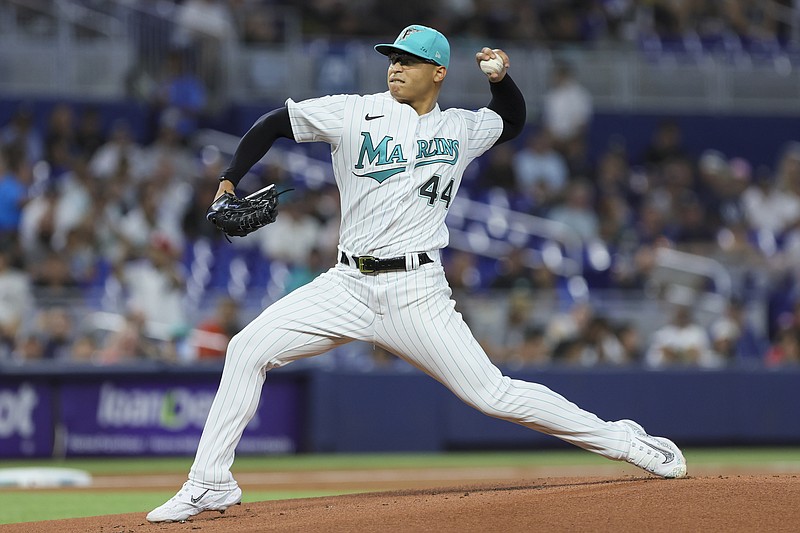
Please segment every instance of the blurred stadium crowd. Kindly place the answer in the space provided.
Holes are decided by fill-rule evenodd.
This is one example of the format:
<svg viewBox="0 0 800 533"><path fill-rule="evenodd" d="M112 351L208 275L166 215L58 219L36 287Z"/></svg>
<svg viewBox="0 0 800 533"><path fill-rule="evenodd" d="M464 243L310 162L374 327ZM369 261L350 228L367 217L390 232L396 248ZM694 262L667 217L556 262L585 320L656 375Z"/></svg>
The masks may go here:
<svg viewBox="0 0 800 533"><path fill-rule="evenodd" d="M723 39L739 39L742 43L774 41L784 44L796 37L792 0L538 0L442 0L435 2L423 0L406 0L401 8L389 8L379 0L151 0L144 2L129 0L70 0L75 4L113 16L132 8L146 12L174 13L185 32L183 38L200 33L221 39L234 38L247 43L275 43L287 40L287 12L299 13L300 29L304 37L383 37L394 34L398 28L411 23L422 23L438 28L452 40L473 39L490 39L496 42L519 41L546 46L569 44L590 45L594 43L632 42L650 38L659 38L674 42L688 37L698 38L708 45ZM48 22L37 15L47 4L55 4L58 0L44 0L31 3L27 12L23 9L21 22L35 32L48 32ZM0 4L7 3L25 5L15 0L3 0Z"/></svg>
<svg viewBox="0 0 800 533"><path fill-rule="evenodd" d="M0 129L0 362L20 363L45 359L109 365L147 360L175 363L221 359L228 339L263 305L313 278L336 260L338 194L331 184L308 188L278 165L259 166L248 184L253 189L267 183L300 189L283 202L277 223L230 245L204 218L227 157L211 148L197 149L192 141L208 102L209 84L186 70L185 56L169 54L167 73L147 94L154 127L147 139L138 138L123 119L106 126L97 109L64 102L53 106L45 126L36 125L30 105L23 103ZM448 250L444 265L465 317L495 362L515 369L532 365L683 365L717 368L734 365L769 367L800 364L800 303L797 266L800 262L800 141L775 148L775 165L755 167L743 158L709 149L698 152L683 145L681 126L667 118L654 129L647 150L635 154L612 138L597 159L588 157L587 134L593 115L592 96L573 76L568 63L556 65L550 91L539 101L542 112L517 142L495 147L468 172L459 195L485 202L500 202L512 209L565 224L586 243L606 249L610 263L587 281L590 290L621 290L651 299L657 251L673 249L718 259L735 273L731 297L713 320L699 322L690 301L679 301L654 331L646 331L582 298L563 298L564 279L545 264L532 263L521 246L499 260L486 260L464 250ZM547 2L450 0L441 2L405 2L402 18L434 25L455 38L511 38L546 43L589 43L607 40L635 40L648 34L668 39L677 35L721 35L786 41L789 29L773 12L775 2L727 1L603 1ZM197 10L197 20L228 20L235 35L249 43L282 39L276 11L290 7L302 10L304 35L386 35L397 31L397 18L388 19L377 1L310 0L305 2L187 0L178 7ZM327 363L366 369L396 364L372 346L332 356ZM504 290L499 318L463 302ZM766 304L759 322L746 312L748 299L756 295Z"/></svg>
<svg viewBox="0 0 800 533"><path fill-rule="evenodd" d="M487 38L495 40L522 40L550 45L566 43L592 43L612 41L633 41L650 35L671 39L691 34L704 38L714 39L729 35L747 39L774 39L785 41L789 28L781 16L781 8L791 8L791 0L779 2L760 2L748 0L705 0L691 1L657 0L570 0L566 1L486 0L446 0L439 2L414 0L404 3L403 13L396 13L405 19L426 22L455 38ZM387 17L381 2L376 0L353 2L330 0L310 0L304 3L308 15L303 29L310 33L332 33L343 36L354 35L374 36L394 33L398 24L396 17Z"/></svg>

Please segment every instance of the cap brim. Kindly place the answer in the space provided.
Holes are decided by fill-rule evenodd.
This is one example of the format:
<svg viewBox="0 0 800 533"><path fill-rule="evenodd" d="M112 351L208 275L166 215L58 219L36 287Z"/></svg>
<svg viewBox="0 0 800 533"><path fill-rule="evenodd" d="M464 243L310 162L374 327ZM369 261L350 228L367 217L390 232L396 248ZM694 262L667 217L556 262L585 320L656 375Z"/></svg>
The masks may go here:
<svg viewBox="0 0 800 533"><path fill-rule="evenodd" d="M378 44L373 47L376 51L383 55L388 55L392 52L396 50L401 50L391 44Z"/></svg>
<svg viewBox="0 0 800 533"><path fill-rule="evenodd" d="M444 66L434 60L427 58L421 56L405 47L401 45L391 44L379 44L374 46L374 49L379 53L386 56L393 52L400 52L408 54L419 58L424 61L431 61L435 63L440 66Z"/></svg>

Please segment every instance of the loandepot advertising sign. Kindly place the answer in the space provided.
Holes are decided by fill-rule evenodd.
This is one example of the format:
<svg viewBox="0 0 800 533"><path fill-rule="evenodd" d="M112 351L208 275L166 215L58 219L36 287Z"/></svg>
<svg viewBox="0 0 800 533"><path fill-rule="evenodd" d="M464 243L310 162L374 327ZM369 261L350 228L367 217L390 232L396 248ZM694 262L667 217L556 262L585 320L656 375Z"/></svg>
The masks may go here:
<svg viewBox="0 0 800 533"><path fill-rule="evenodd" d="M94 455L189 455L194 454L216 391L216 382L183 380L179 384L135 383L111 381L63 385L61 389L61 410L65 453L69 456ZM237 448L237 453L287 453L297 450L299 434L298 390L294 383L273 382L264 388L258 410L248 425Z"/></svg>
<svg viewBox="0 0 800 533"><path fill-rule="evenodd" d="M3 382L0 386L0 457L31 457L50 456L53 448L53 421L52 396L49 387L23 382L14 384Z"/></svg>

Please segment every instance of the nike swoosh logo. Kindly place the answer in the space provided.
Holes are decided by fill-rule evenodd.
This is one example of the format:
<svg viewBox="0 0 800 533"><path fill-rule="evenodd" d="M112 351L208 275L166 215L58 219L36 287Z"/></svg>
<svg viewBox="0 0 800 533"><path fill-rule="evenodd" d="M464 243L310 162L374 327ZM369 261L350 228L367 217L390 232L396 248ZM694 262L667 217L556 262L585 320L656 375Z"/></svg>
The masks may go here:
<svg viewBox="0 0 800 533"><path fill-rule="evenodd" d="M664 448L658 447L643 440L639 439L642 443L651 448L657 451L665 456L665 459L662 464L666 464L670 462L674 459L675 455L669 450Z"/></svg>
<svg viewBox="0 0 800 533"><path fill-rule="evenodd" d="M365 115L365 120L368 121L374 120L377 119L384 117L384 115L381 115L371 116L368 114Z"/></svg>
<svg viewBox="0 0 800 533"><path fill-rule="evenodd" d="M203 493L196 497L190 497L191 502L194 504L198 503L207 493L210 489L206 489Z"/></svg>

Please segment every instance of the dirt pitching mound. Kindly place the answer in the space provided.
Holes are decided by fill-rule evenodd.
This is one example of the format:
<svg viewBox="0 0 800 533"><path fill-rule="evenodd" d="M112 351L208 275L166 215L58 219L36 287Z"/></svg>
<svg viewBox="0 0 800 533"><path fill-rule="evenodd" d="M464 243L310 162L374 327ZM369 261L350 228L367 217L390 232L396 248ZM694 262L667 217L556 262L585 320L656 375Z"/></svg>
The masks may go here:
<svg viewBox="0 0 800 533"><path fill-rule="evenodd" d="M242 504L229 509L225 514L205 512L184 523L148 524L144 513L126 514L0 526L2 532L73 533L193 532L197 533L248 532L436 532L611 531L615 532L704 531L795 531L800 521L800 478L796 475L737 475L664 480L646 477L539 478L510 483L475 484L437 489L408 490Z"/></svg>

